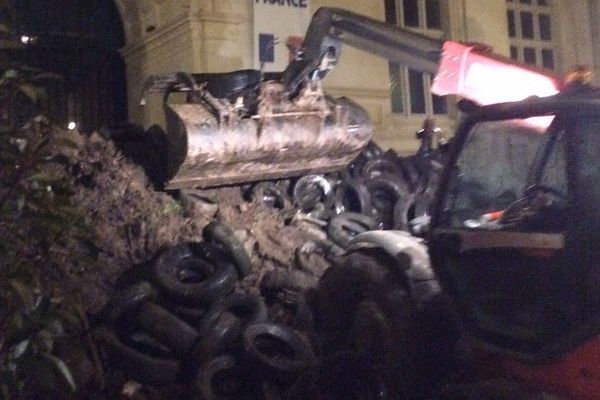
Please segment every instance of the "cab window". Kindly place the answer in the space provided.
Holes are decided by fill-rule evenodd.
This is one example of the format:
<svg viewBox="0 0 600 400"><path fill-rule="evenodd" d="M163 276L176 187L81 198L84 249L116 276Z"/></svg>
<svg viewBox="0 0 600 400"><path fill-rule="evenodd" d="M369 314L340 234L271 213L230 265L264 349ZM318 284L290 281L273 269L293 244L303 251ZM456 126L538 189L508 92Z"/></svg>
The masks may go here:
<svg viewBox="0 0 600 400"><path fill-rule="evenodd" d="M484 122L475 125L469 133L463 149L451 172L448 190L444 205L442 222L447 227L473 229L554 230L559 228L559 220L545 221L554 218L552 210L557 214L567 199L567 189L565 147L562 134L559 130L550 135L547 130L521 120L500 121Z"/></svg>

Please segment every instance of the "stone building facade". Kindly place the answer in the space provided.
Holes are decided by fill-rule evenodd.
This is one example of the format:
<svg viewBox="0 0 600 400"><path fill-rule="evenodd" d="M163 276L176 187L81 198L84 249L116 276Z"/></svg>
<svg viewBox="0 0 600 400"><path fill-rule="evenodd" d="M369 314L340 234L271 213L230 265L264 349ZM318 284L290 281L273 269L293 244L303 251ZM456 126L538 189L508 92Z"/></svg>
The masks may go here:
<svg viewBox="0 0 600 400"><path fill-rule="evenodd" d="M560 75L573 66L583 64L600 67L600 26L591 23L600 16L600 0L310 0L309 7L313 11L322 6L340 7L440 37L460 41L485 43L493 46L496 52L530 62L551 67ZM211 72L224 72L252 67L254 63L253 0L115 0L124 25L126 44L121 51L126 65L130 119L147 125L163 120L159 98L150 99L146 108L138 106L142 80L150 74L176 71ZM414 135L426 114L434 112L439 125L450 132L457 116L450 101L447 106L423 93L430 80L390 66L387 61L345 46L337 67L324 81L329 94L349 96L365 107L376 125L376 140L384 147L392 147L403 152L412 152L417 144Z"/></svg>

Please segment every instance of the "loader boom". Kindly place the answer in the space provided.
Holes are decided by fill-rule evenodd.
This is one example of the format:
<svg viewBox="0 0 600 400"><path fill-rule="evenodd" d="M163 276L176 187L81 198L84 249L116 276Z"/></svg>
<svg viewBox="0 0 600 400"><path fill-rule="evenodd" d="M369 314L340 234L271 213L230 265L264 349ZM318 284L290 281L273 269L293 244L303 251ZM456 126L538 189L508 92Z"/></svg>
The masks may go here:
<svg viewBox="0 0 600 400"><path fill-rule="evenodd" d="M442 50L443 41L438 40L374 19L342 9L322 7L318 9L313 16L306 33L303 47L284 72L283 77L284 82L291 91L295 90L302 80L316 69L327 52L336 51L335 58L339 50L339 42L352 46L387 59L413 69L433 74L437 72Z"/></svg>
<svg viewBox="0 0 600 400"><path fill-rule="evenodd" d="M333 64L339 55L340 42L349 45L414 70L435 75L431 93L439 95L458 95L483 105L509 101L517 101L533 95L543 97L555 94L559 91L559 79L550 72L530 65L523 64L504 56L492 53L490 47L478 44L472 45L434 39L397 26L345 10L334 8L320 8L314 15L309 25L303 46L295 58L284 72L282 80L288 88L288 92L293 93L302 81L317 73L320 79L329 71L327 64Z"/></svg>

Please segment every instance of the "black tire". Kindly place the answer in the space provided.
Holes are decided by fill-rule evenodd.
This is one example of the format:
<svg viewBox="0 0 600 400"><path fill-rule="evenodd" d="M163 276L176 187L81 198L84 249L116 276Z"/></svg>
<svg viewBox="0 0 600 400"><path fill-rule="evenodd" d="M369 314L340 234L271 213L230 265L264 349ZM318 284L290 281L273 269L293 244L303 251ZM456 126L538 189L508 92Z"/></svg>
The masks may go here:
<svg viewBox="0 0 600 400"><path fill-rule="evenodd" d="M355 178L354 174L355 172L355 164L359 157L358 157L344 169L339 172L340 182L350 182L354 180Z"/></svg>
<svg viewBox="0 0 600 400"><path fill-rule="evenodd" d="M224 355L212 359L204 364L202 366L195 382L196 389L198 390L204 400L257 400L265 398L261 394L260 383L256 377L249 368L243 365L233 357L229 355Z"/></svg>
<svg viewBox="0 0 600 400"><path fill-rule="evenodd" d="M235 266L226 260L221 251L205 243L184 243L170 248L157 259L154 270L156 282L160 289L169 297L176 301L186 305L204 305L209 304L232 291L238 278Z"/></svg>
<svg viewBox="0 0 600 400"><path fill-rule="evenodd" d="M412 191L416 190L418 186L421 175L415 164L414 157L402 157L398 160L400 165L405 179L409 185L411 190Z"/></svg>
<svg viewBox="0 0 600 400"><path fill-rule="evenodd" d="M362 167L367 161L381 156L385 153L378 145L371 141L365 146L361 152L342 173L342 177L344 180L353 179L359 179L361 174Z"/></svg>
<svg viewBox="0 0 600 400"><path fill-rule="evenodd" d="M117 332L117 336L121 338L123 343L127 346L143 354L161 359L176 359L171 349L147 333L139 330L134 330L127 332Z"/></svg>
<svg viewBox="0 0 600 400"><path fill-rule="evenodd" d="M221 314L228 312L238 318L243 326L250 324L266 321L267 317L267 307L262 297L257 294L245 293L247 294L232 293L225 298L213 304L202 319L198 325L198 332L202 335L206 335L209 331L211 327Z"/></svg>
<svg viewBox="0 0 600 400"><path fill-rule="evenodd" d="M424 236L423 224L419 225L411 224L414 219L422 219L430 214L433 200L430 194L431 193L424 192L420 193L412 193L404 198L400 198L394 208L394 229L404 230L416 236Z"/></svg>
<svg viewBox="0 0 600 400"><path fill-rule="evenodd" d="M327 231L331 240L343 248L347 248L349 245L352 238L360 233L376 229L378 225L377 221L367 215L355 213L346 212L335 216L330 222Z"/></svg>
<svg viewBox="0 0 600 400"><path fill-rule="evenodd" d="M288 378L297 374L314 364L315 358L312 348L307 338L299 332L279 324L265 322L247 326L243 334L243 343L244 349L248 357L254 361L261 368L277 377Z"/></svg>
<svg viewBox="0 0 600 400"><path fill-rule="evenodd" d="M101 312L98 316L98 319L106 323L113 324L123 317L135 311L143 301L155 301L158 296L158 292L150 282L144 281L140 281L115 294Z"/></svg>
<svg viewBox="0 0 600 400"><path fill-rule="evenodd" d="M397 202L401 199L410 196L410 191L407 183L403 180L398 180L397 177L381 176L380 177L369 179L364 182L370 194L372 207L373 207L373 216L383 225L384 229L390 229L394 223L394 208Z"/></svg>
<svg viewBox="0 0 600 400"><path fill-rule="evenodd" d="M335 212L339 214L343 212L354 212L369 215L372 213L371 197L367 188L361 181L354 180L350 181L345 181L338 185L335 190L334 200Z"/></svg>
<svg viewBox="0 0 600 400"><path fill-rule="evenodd" d="M286 192L274 182L268 181L257 183L252 189L252 199L256 202L264 204L269 207L281 210L288 210L292 208L292 201Z"/></svg>
<svg viewBox="0 0 600 400"><path fill-rule="evenodd" d="M198 334L195 329L162 307L152 303L146 302L140 305L139 311L135 318L138 327L145 332L172 350L174 354L181 358L185 356L192 348L198 339Z"/></svg>
<svg viewBox="0 0 600 400"><path fill-rule="evenodd" d="M265 273L260 283L261 293L267 294L284 290L300 291L317 285L317 278L299 270L289 270L281 268L276 269Z"/></svg>
<svg viewBox="0 0 600 400"><path fill-rule="evenodd" d="M373 141L371 141L367 143L367 144L363 149L361 153L361 155L365 157L366 159L370 159L382 156L385 153L382 148Z"/></svg>
<svg viewBox="0 0 600 400"><path fill-rule="evenodd" d="M213 357L230 352L235 352L239 349L241 341L242 323L239 318L229 312L225 312L218 315L204 331L201 335L201 340L198 347L191 354L194 363L203 362Z"/></svg>
<svg viewBox="0 0 600 400"><path fill-rule="evenodd" d="M231 256L231 260L234 264L240 278L246 277L253 269L251 260L243 245L234 234L233 230L221 222L214 220L203 229L203 235L205 239L216 242L224 247L227 253Z"/></svg>
<svg viewBox="0 0 600 400"><path fill-rule="evenodd" d="M298 179L298 180L294 186L293 193L293 199L296 206L305 212L313 210L318 203L322 203L325 210L329 210L332 206L334 201L333 194L333 190L330 182L324 177L320 175L306 175Z"/></svg>
<svg viewBox="0 0 600 400"><path fill-rule="evenodd" d="M393 216L393 228L399 230L411 232L409 222L410 222L412 211L415 206L415 200L416 198L414 193L412 193L407 196L398 199L394 207Z"/></svg>
<svg viewBox="0 0 600 400"><path fill-rule="evenodd" d="M206 314L207 310L207 306L183 306L178 304L174 302L164 299L161 301L161 305L181 319L192 326L195 326L202 318Z"/></svg>
<svg viewBox="0 0 600 400"><path fill-rule="evenodd" d="M332 205L324 206L326 205L320 202L315 205L315 207L310 211L306 215L314 219L325 221L329 219L331 216L336 214L334 209L333 209Z"/></svg>
<svg viewBox="0 0 600 400"><path fill-rule="evenodd" d="M101 329L96 332L96 336L107 352L110 362L115 364L115 366L121 369L134 379L139 382L146 384L162 386L172 383L176 380L180 372L180 365L178 361L174 359L166 359L152 356L136 350L122 342L114 333L106 329Z"/></svg>
<svg viewBox="0 0 600 400"><path fill-rule="evenodd" d="M401 178L403 174L397 156L393 156L386 154L386 155L368 160L362 167L360 175L362 179L369 179L378 177L383 175L399 177Z"/></svg>
<svg viewBox="0 0 600 400"><path fill-rule="evenodd" d="M312 331L314 327L314 317L311 309L307 301L305 294L301 293L297 298L293 308L293 312L295 324L294 326L298 329L305 331Z"/></svg>

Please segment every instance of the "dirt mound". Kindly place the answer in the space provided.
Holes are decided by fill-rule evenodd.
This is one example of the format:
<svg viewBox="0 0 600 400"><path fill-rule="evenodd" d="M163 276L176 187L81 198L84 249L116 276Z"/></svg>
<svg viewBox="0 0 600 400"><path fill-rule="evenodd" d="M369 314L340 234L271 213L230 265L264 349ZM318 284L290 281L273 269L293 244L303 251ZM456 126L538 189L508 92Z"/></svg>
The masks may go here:
<svg viewBox="0 0 600 400"><path fill-rule="evenodd" d="M74 206L84 218L84 222L94 229L94 240L92 244L73 241L69 250L72 257L63 261L60 268L67 276L71 286L81 295L90 312L98 311L113 293L118 279L124 272L133 267L150 261L166 248L180 242L201 240L202 228L215 218L231 226L249 253L255 267L251 274L240 284L244 288L257 287L265 271L283 267L289 269L295 268L295 249L310 239L314 239L314 235L299 228L288 224L280 212L257 201L245 199L239 186L208 190L186 190L169 193L155 190L146 177L142 168L130 161L117 150L112 142L108 141L96 134L86 136L75 133L68 133L68 138L76 143L76 147L66 152L67 167L65 172L73 184L74 192L71 198ZM95 268L85 267L78 260L91 256L96 257ZM322 272L328 265L322 258L315 263L316 272Z"/></svg>

